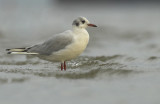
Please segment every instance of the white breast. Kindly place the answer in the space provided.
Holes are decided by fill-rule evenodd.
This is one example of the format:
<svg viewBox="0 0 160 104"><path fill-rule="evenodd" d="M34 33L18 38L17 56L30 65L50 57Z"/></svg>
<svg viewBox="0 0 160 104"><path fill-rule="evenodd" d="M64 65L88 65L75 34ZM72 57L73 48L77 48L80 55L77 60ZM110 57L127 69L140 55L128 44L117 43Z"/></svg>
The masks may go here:
<svg viewBox="0 0 160 104"><path fill-rule="evenodd" d="M89 41L89 36L88 32L84 29L83 31L77 31L73 32L73 42L64 49L61 50L52 54L52 55L47 58L48 60L53 61L62 61L60 62L70 60L77 57L78 56L84 51Z"/></svg>

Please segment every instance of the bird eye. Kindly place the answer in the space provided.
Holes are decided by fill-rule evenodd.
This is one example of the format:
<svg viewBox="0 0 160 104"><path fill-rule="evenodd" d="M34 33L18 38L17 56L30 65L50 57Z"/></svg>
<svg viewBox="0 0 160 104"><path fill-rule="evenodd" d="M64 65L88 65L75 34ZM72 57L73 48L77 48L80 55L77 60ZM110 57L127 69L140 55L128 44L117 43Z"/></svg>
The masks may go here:
<svg viewBox="0 0 160 104"><path fill-rule="evenodd" d="M84 25L85 21L84 20L80 22L82 22Z"/></svg>

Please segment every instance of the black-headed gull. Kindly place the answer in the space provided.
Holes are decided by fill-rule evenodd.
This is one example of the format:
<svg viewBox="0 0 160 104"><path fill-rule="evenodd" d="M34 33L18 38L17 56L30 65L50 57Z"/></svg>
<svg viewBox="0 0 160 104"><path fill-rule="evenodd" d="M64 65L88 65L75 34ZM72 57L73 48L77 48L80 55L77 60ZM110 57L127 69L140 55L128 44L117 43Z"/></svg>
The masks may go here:
<svg viewBox="0 0 160 104"><path fill-rule="evenodd" d="M54 35L51 38L40 44L32 45L34 46L24 48L20 48L6 49L8 52L8 54L28 54L37 56L42 59L54 62L61 62L61 70L66 70L66 65L65 61L67 61L75 58L81 54L85 49L89 41L89 35L86 29L89 26L93 27L97 27L96 25L92 24L84 17L79 17L73 21L72 26L72 30L68 30L62 33Z"/></svg>

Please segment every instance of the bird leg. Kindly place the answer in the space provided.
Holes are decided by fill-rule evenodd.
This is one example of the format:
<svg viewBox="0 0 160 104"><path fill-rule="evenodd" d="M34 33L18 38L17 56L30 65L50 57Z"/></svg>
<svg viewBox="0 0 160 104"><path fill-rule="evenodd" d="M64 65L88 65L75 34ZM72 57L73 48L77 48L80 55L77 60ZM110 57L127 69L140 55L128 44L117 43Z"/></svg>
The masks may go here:
<svg viewBox="0 0 160 104"><path fill-rule="evenodd" d="M64 60L64 69L66 72L66 62Z"/></svg>
<svg viewBox="0 0 160 104"><path fill-rule="evenodd" d="M61 63L61 71L63 71L63 63Z"/></svg>

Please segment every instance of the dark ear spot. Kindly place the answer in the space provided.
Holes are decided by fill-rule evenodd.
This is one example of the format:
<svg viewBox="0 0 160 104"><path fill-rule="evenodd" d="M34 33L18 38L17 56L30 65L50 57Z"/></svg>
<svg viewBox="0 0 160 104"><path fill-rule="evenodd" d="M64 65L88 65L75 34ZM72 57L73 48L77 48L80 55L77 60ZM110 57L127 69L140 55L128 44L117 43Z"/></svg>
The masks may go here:
<svg viewBox="0 0 160 104"><path fill-rule="evenodd" d="M79 26L79 23L77 21L76 26Z"/></svg>

